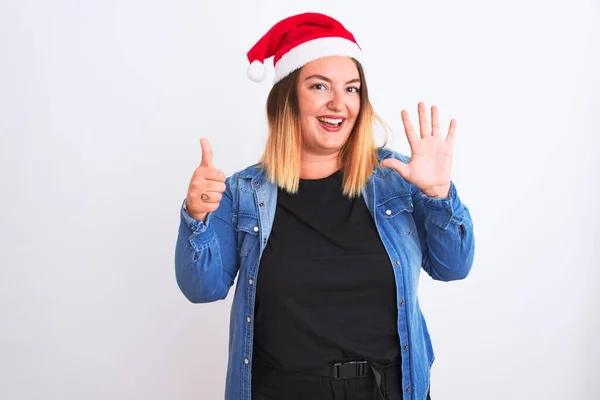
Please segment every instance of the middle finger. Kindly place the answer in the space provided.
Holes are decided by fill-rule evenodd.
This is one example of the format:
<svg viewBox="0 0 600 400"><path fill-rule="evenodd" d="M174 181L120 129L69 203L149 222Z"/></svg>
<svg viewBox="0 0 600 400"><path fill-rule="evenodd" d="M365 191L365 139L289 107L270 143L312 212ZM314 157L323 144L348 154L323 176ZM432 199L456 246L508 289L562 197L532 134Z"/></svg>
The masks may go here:
<svg viewBox="0 0 600 400"><path fill-rule="evenodd" d="M430 128L430 124L425 104L423 102L419 102L418 105L418 112L419 118L420 132L421 138L425 138L431 134Z"/></svg>

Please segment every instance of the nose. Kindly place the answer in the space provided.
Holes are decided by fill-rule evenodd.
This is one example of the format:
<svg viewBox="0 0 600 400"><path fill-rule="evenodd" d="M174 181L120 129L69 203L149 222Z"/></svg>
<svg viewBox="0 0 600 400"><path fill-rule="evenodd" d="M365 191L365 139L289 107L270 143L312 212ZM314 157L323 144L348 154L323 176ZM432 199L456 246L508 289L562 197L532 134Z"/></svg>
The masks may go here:
<svg viewBox="0 0 600 400"><path fill-rule="evenodd" d="M329 109L333 111L338 112L342 111L344 107L343 98L343 94L342 92L341 94L339 90L333 90L332 92L331 99L328 103L327 105Z"/></svg>

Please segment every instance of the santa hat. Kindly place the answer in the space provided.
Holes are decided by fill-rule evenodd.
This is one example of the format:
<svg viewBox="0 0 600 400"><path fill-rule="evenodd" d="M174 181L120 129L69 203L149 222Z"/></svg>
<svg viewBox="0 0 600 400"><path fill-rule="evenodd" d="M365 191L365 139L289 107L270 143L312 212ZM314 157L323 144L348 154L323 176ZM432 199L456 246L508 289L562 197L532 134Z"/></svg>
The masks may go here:
<svg viewBox="0 0 600 400"><path fill-rule="evenodd" d="M265 59L272 57L275 70L274 84L306 64L317 59L328 56L346 56L361 61L361 50L354 37L340 22L326 15L318 13L304 13L289 17L278 22L251 48L247 55L250 64L247 71L248 76L252 81L259 82L266 77Z"/></svg>

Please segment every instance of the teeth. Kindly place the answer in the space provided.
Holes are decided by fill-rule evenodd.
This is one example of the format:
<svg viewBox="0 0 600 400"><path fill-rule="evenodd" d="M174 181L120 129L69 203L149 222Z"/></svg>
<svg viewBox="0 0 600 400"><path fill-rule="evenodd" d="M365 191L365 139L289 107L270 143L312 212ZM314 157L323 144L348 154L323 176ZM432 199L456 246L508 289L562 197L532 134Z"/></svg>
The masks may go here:
<svg viewBox="0 0 600 400"><path fill-rule="evenodd" d="M336 125L336 124L338 125L342 123L343 119L339 119L323 118L320 117L317 119L323 122Z"/></svg>

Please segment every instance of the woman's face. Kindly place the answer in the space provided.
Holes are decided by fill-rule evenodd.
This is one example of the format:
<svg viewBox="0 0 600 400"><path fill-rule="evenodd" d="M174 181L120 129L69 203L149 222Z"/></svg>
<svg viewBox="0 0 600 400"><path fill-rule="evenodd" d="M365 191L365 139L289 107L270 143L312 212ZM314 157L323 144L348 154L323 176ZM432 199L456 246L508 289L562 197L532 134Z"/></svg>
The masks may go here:
<svg viewBox="0 0 600 400"><path fill-rule="evenodd" d="M316 60L303 66L298 77L297 87L298 101L303 141L303 151L315 155L330 155L338 153L346 142L352 131L360 109L360 81L358 69L353 60L347 57L337 56L332 56Z"/></svg>

